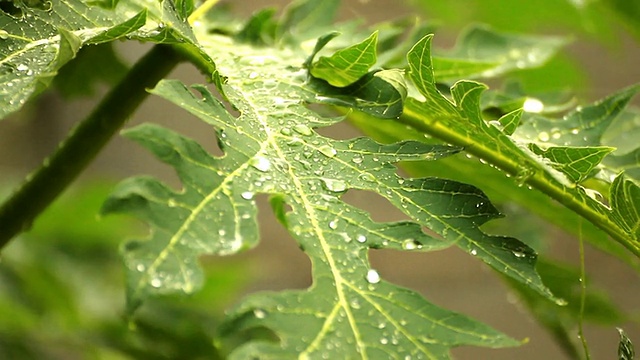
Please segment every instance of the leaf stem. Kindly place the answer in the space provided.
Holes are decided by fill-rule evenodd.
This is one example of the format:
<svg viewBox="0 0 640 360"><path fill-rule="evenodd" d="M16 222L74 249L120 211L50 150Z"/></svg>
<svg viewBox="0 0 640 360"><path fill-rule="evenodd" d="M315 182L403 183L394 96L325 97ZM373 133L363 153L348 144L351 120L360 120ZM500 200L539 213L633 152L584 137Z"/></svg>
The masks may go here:
<svg viewBox="0 0 640 360"><path fill-rule="evenodd" d="M219 2L219 0L206 0L203 4L196 9L194 11L188 18L188 20L189 24L193 24L194 22L200 18Z"/></svg>
<svg viewBox="0 0 640 360"><path fill-rule="evenodd" d="M624 231L604 214L588 206L570 193L560 184L554 181L543 171L535 171L524 179L524 183L544 193L589 221L609 235L615 240L624 246L635 255L640 258L640 244L630 239ZM477 142L471 142L469 138L457 133L442 123L425 121L425 115L410 106L405 106L403 114L399 121L427 134L453 145L464 147L466 152L484 160L509 174L517 176L522 169L522 164L508 158Z"/></svg>
<svg viewBox="0 0 640 360"><path fill-rule="evenodd" d="M581 218L578 227L579 246L580 264L580 280L581 286L580 305L578 327L578 333L584 352L586 360L590 360L591 358L586 338L584 334L583 322L585 305L586 299L586 281L585 258L584 242L582 230L582 223Z"/></svg>
<svg viewBox="0 0 640 360"><path fill-rule="evenodd" d="M156 45L139 60L126 75L102 100L89 116L76 126L53 154L33 173L27 176L25 181L0 207L0 250L16 235L30 228L32 221L60 195L89 164L148 95L147 88L152 87L165 76L181 61L182 57L170 47L166 45Z"/></svg>

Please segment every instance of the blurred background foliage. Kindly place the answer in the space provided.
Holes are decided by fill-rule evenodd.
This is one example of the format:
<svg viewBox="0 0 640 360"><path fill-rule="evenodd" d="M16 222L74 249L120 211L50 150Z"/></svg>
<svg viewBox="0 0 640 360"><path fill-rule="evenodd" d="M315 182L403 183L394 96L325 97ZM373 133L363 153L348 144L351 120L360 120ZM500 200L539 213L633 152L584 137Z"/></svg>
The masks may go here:
<svg viewBox="0 0 640 360"><path fill-rule="evenodd" d="M224 354L214 343L216 327L226 307L248 289L253 277L247 258L223 263L203 258L201 262L207 275L204 289L191 297L164 297L148 302L132 320L123 318L124 302L123 270L118 254L119 243L122 239L146 233L146 229L130 219L113 216L98 218L99 208L114 184L85 182L71 190L38 219L31 230L12 242L2 253L0 260L0 359L178 359L223 358ZM487 24L499 31L548 35L568 35L574 43L539 68L510 71L508 79L488 79L489 84L509 95L501 105L512 106L507 100L514 100L519 107L523 94L534 95L541 99L561 97L568 102L572 96L592 100L618 89L621 78L629 83L640 80L624 68L609 68L610 74L597 74L580 60L582 43L597 44L596 56L624 57L629 46L637 48L640 41L640 2L625 0L480 0L446 1L410 0L411 12L436 24L436 44L442 54L455 54L456 49L449 50L456 34L463 34L470 24ZM545 281L555 293L569 301L569 307L558 307L515 284L509 284L521 302L549 332L569 358L580 358L574 333L579 317L580 274L575 266L544 257L538 268ZM61 72L61 77L56 80L58 91L69 96L96 92L89 78L111 84L127 69L118 59L111 46L84 49L75 61ZM524 240L543 253L549 253L548 223L501 195L500 190L481 186L509 217L492 223L489 232L506 233ZM626 321L639 322L636 315L615 305L604 292L590 285L584 319L611 327ZM478 178L477 168L467 169L442 161L440 169L406 168L413 175L447 175L463 181ZM381 125L373 136L383 140L399 129ZM94 72L96 61L112 64L111 68L101 67L102 72ZM497 101L487 98L485 108L488 112ZM357 6L374 7L377 0L371 0ZM238 335L238 342L245 336L269 336L254 333ZM404 131L397 134L402 137L421 136ZM247 2L227 2L238 7ZM76 82L83 87L65 87ZM482 171L496 171L485 166ZM607 82L607 77L619 80Z"/></svg>

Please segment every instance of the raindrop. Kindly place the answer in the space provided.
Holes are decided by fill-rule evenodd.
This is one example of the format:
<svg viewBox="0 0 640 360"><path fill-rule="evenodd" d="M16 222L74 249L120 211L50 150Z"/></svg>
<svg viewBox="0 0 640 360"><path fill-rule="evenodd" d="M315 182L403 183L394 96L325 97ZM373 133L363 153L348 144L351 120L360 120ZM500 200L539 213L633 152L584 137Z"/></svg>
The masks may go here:
<svg viewBox="0 0 640 360"><path fill-rule="evenodd" d="M472 256L476 256L477 255L477 251L476 249L472 249L470 252L470 253Z"/></svg>
<svg viewBox="0 0 640 360"><path fill-rule="evenodd" d="M334 157L337 153L337 151L332 147L328 145L323 145L318 148L318 152L319 151L324 155L330 158Z"/></svg>
<svg viewBox="0 0 640 360"><path fill-rule="evenodd" d="M329 227L330 228L335 230L336 228L337 230L338 225L338 221L337 219L335 220L330 221L328 225Z"/></svg>
<svg viewBox="0 0 640 360"><path fill-rule="evenodd" d="M357 235L356 240L361 243L367 242L366 241L367 239L365 235L359 234L361 235Z"/></svg>
<svg viewBox="0 0 640 360"><path fill-rule="evenodd" d="M226 230L223 229L219 229L218 232L219 235L222 236L226 235Z"/></svg>
<svg viewBox="0 0 640 360"><path fill-rule="evenodd" d="M402 244L402 248L406 250L414 250L422 248L422 245L418 242L413 239L405 239Z"/></svg>
<svg viewBox="0 0 640 360"><path fill-rule="evenodd" d="M9 35L9 33L7 31L3 30L0 29L0 39L4 40L8 39Z"/></svg>
<svg viewBox="0 0 640 360"><path fill-rule="evenodd" d="M366 277L367 282L374 284L379 283L381 279L379 274L376 270L372 269L368 270Z"/></svg>
<svg viewBox="0 0 640 360"><path fill-rule="evenodd" d="M363 173L358 176L359 179L369 182L371 182L375 181L375 177L372 174L368 173Z"/></svg>
<svg viewBox="0 0 640 360"><path fill-rule="evenodd" d="M538 139L541 141L545 142L549 141L550 137L548 132L543 131L538 134Z"/></svg>
<svg viewBox="0 0 640 360"><path fill-rule="evenodd" d="M513 255L518 258L522 258L526 256L527 255L523 252L519 251L512 251Z"/></svg>
<svg viewBox="0 0 640 360"><path fill-rule="evenodd" d="M253 312L255 317L259 319L264 319L266 316L267 315L265 311L260 309L255 309Z"/></svg>
<svg viewBox="0 0 640 360"><path fill-rule="evenodd" d="M150 283L152 287L156 288L160 288L158 287L162 286L162 281L160 279L156 278L153 278Z"/></svg>
<svg viewBox="0 0 640 360"><path fill-rule="evenodd" d="M358 155L357 155L352 158L352 162L356 164L361 164L363 162L364 158L362 156Z"/></svg>
<svg viewBox="0 0 640 360"><path fill-rule="evenodd" d="M144 264L139 264L136 266L136 270L140 272L144 271L146 268Z"/></svg>
<svg viewBox="0 0 640 360"><path fill-rule="evenodd" d="M579 129L577 128L575 128L571 130L571 134L576 135L579 133Z"/></svg>
<svg viewBox="0 0 640 360"><path fill-rule="evenodd" d="M250 200L253 199L255 193L248 191L241 193L241 197L246 200Z"/></svg>
<svg viewBox="0 0 640 360"><path fill-rule="evenodd" d="M27 71L29 69L27 65L23 64L18 64L20 65L17 65L16 69L19 71Z"/></svg>
<svg viewBox="0 0 640 360"><path fill-rule="evenodd" d="M300 134L305 136L309 136L312 135L312 130L309 126L302 124L296 124L295 126L294 124L293 130Z"/></svg>
<svg viewBox="0 0 640 360"><path fill-rule="evenodd" d="M257 169L258 170L264 172L268 171L271 167L271 165L270 161L266 158L261 156L253 157L250 161L250 165Z"/></svg>
<svg viewBox="0 0 640 360"><path fill-rule="evenodd" d="M523 105L523 109L525 112L532 113L539 113L543 111L544 109L544 105L539 99L533 98L528 98L524 101Z"/></svg>
<svg viewBox="0 0 640 360"><path fill-rule="evenodd" d="M344 181L340 180L332 179L323 179L324 184L327 190L329 190L335 192L342 192L346 190L347 189L347 185Z"/></svg>
<svg viewBox="0 0 640 360"><path fill-rule="evenodd" d="M554 129L551 129L551 138L556 140L560 138L562 135L560 129L556 128L552 128Z"/></svg>
<svg viewBox="0 0 640 360"><path fill-rule="evenodd" d="M287 128L282 128L280 132L284 135L287 136L291 135L291 129Z"/></svg>
<svg viewBox="0 0 640 360"><path fill-rule="evenodd" d="M388 342L389 342L387 338L381 338L380 341L381 344L384 345L388 344Z"/></svg>

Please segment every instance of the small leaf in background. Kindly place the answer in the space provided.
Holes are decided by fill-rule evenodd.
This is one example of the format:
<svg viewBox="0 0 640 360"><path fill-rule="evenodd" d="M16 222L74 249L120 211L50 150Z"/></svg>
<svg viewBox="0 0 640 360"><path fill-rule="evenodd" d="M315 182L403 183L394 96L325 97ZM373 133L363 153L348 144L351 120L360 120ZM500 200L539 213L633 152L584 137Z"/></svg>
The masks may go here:
<svg viewBox="0 0 640 360"><path fill-rule="evenodd" d="M522 35L501 33L487 27L475 26L465 31L457 41L454 49L434 58L433 63L436 79L444 80L482 77L486 78L499 76L514 70L531 68L540 66L550 59L557 51L567 43L566 39L558 37Z"/></svg>
<svg viewBox="0 0 640 360"><path fill-rule="evenodd" d="M379 33L375 32L366 39L359 43L338 51L329 57L322 56L315 62L311 65L310 72L314 77L325 80L333 86L340 87L345 87L355 82L368 72L370 67L376 63L376 50L378 34Z"/></svg>
<svg viewBox="0 0 640 360"><path fill-rule="evenodd" d="M634 347L631 341L627 336L621 327L616 330L618 330L620 337L620 341L618 347L618 360L632 360L635 358L635 354Z"/></svg>

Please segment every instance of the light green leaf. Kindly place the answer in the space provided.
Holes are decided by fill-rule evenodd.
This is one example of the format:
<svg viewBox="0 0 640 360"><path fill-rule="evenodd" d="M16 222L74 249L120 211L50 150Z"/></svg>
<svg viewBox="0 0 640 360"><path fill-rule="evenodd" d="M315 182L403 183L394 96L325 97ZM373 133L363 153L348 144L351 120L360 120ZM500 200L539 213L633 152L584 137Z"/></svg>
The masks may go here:
<svg viewBox="0 0 640 360"><path fill-rule="evenodd" d="M624 175L618 175L612 184L610 191L610 200L612 204L613 215L614 219L630 233L635 235L636 239L640 239L640 188L633 180L626 179Z"/></svg>
<svg viewBox="0 0 640 360"><path fill-rule="evenodd" d="M640 85L634 85L617 92L588 106L578 107L562 119L549 119L539 116L531 118L518 129L515 135L520 138L543 144L555 144L565 146L593 146L606 145L601 143L603 135L607 129L619 115L623 113L624 109L631 99L640 89Z"/></svg>
<svg viewBox="0 0 640 360"><path fill-rule="evenodd" d="M338 51L329 57L322 57L311 66L310 72L314 77L325 80L333 86L340 87L344 87L350 85L355 82L368 72L370 67L376 63L376 49L378 33L374 32L366 39L359 43Z"/></svg>
<svg viewBox="0 0 640 360"><path fill-rule="evenodd" d="M615 150L615 148L607 147L579 147L555 146L544 149L532 143L529 148L536 154L550 161L550 166L561 171L568 176L571 181L578 184L585 180L588 176L592 175L592 171L600 164L605 156Z"/></svg>
<svg viewBox="0 0 640 360"><path fill-rule="evenodd" d="M486 77L495 77L511 71L537 67L543 64L553 56L560 48L566 44L567 40L559 37L510 34L497 32L486 26L474 26L465 31L457 42L455 48L442 56L434 57L433 64L436 77L440 80Z"/></svg>

